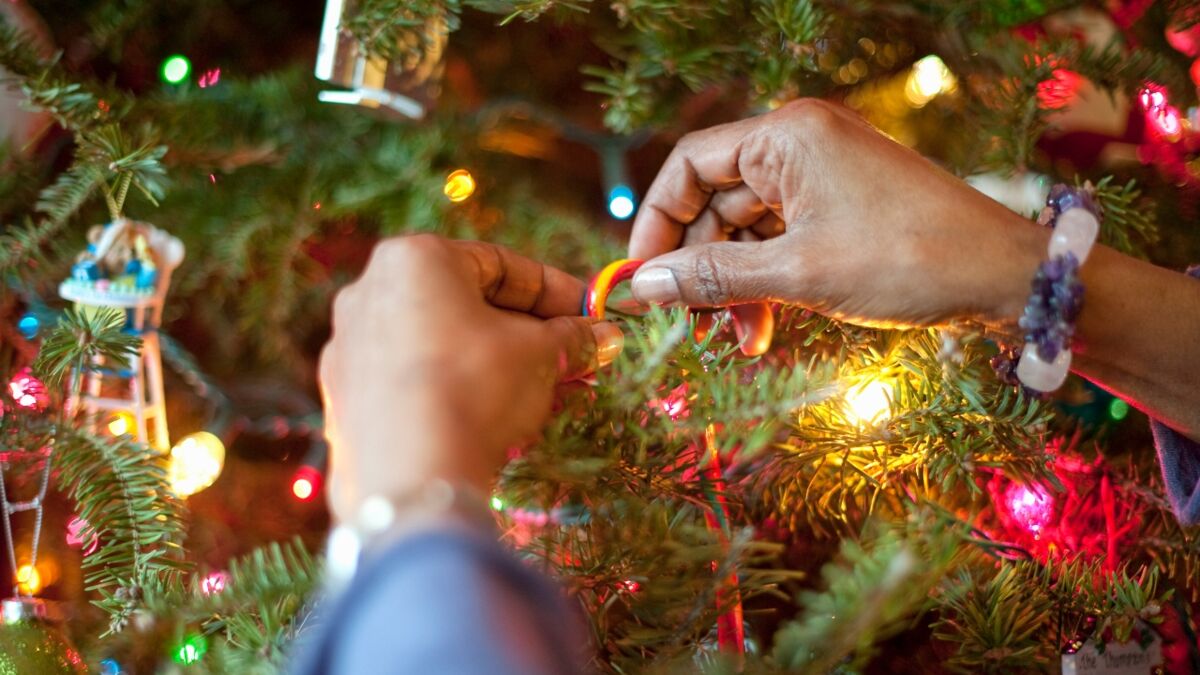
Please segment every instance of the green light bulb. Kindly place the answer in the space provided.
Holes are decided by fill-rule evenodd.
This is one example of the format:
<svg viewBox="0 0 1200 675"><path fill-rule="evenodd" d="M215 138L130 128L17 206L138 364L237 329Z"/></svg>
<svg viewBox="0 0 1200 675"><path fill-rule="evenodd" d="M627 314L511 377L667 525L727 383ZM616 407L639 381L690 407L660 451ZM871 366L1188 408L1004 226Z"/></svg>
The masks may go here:
<svg viewBox="0 0 1200 675"><path fill-rule="evenodd" d="M185 56L179 55L172 55L163 62L161 70L161 74L164 81L170 84L178 84L186 80L190 74L191 68L190 62Z"/></svg>
<svg viewBox="0 0 1200 675"><path fill-rule="evenodd" d="M1109 405L1109 414L1110 418L1116 421L1123 420L1129 412L1130 408L1126 402L1118 398L1114 398Z"/></svg>

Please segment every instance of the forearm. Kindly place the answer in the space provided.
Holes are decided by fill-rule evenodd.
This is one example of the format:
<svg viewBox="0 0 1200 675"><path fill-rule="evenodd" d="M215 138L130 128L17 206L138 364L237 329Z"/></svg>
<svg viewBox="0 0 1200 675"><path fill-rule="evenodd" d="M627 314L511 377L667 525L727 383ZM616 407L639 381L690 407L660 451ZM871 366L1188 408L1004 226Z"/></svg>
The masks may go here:
<svg viewBox="0 0 1200 675"><path fill-rule="evenodd" d="M1081 271L1086 290L1084 306L1077 325L1074 367L1077 372L1116 394L1193 440L1200 440L1200 282L1181 273L1169 271L1098 245Z"/></svg>
<svg viewBox="0 0 1200 675"><path fill-rule="evenodd" d="M1200 282L1096 244L1080 271L1085 290L1083 307L1076 325L1072 366L1075 372L1093 381L1190 438L1200 441ZM989 264L981 261L981 269L992 269L990 287L997 289L993 314L984 321L1014 339L1022 334L1016 323L1028 298L1029 284L1039 264L1045 260L1050 230L1033 227L1018 217L1008 216L1004 228L1017 244L1010 258Z"/></svg>

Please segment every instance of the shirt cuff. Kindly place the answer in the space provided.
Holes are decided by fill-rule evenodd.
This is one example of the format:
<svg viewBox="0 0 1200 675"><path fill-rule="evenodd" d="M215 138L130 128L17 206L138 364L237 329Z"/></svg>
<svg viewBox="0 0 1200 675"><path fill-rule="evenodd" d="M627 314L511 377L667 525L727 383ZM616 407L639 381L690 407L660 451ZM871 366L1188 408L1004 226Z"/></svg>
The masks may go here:
<svg viewBox="0 0 1200 675"><path fill-rule="evenodd" d="M1200 523L1200 443L1193 441L1156 420L1151 420L1151 427L1162 470L1167 497L1180 523L1189 526Z"/></svg>
<svg viewBox="0 0 1200 675"><path fill-rule="evenodd" d="M295 675L336 675L368 671L376 674L434 672L450 675L494 674L517 675L556 675L581 672L581 650L586 644L578 611L572 611L560 587L518 561L485 530L454 529L422 531L391 542L365 559L345 593L324 603L317 613L318 626L298 641L298 655L291 672Z"/></svg>

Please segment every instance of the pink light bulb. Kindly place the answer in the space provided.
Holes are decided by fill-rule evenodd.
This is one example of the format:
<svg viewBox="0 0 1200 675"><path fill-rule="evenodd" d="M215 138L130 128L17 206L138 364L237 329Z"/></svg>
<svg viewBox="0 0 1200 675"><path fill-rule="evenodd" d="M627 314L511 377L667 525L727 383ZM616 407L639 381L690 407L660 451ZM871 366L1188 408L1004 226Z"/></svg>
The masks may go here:
<svg viewBox="0 0 1200 675"><path fill-rule="evenodd" d="M1042 487L1017 484L1013 484L1006 490L1005 501L1012 518L1023 528L1035 534L1040 533L1045 526L1051 521L1054 509L1054 500Z"/></svg>
<svg viewBox="0 0 1200 675"><path fill-rule="evenodd" d="M9 382L9 393L19 407L39 411L47 405L49 398L45 385L39 380L33 376L30 368L25 368L16 374Z"/></svg>
<svg viewBox="0 0 1200 675"><path fill-rule="evenodd" d="M69 546L76 547L80 547L85 555L89 555L97 549L99 544L98 537L94 533L89 536L85 536L84 533L89 523L81 517L75 516L68 524L68 531L66 537L66 541Z"/></svg>
<svg viewBox="0 0 1200 675"><path fill-rule="evenodd" d="M1163 107L1167 103L1165 92L1160 85L1153 84L1148 84L1139 92L1139 100L1144 110L1148 112L1153 112Z"/></svg>
<svg viewBox="0 0 1200 675"><path fill-rule="evenodd" d="M1182 132L1181 112L1173 106L1165 106L1148 115L1149 119L1159 134L1169 139L1173 140Z"/></svg>
<svg viewBox="0 0 1200 675"><path fill-rule="evenodd" d="M223 571L216 571L205 576L200 583L200 590L203 595L208 596L217 594L223 591L227 586L229 582L229 575Z"/></svg>

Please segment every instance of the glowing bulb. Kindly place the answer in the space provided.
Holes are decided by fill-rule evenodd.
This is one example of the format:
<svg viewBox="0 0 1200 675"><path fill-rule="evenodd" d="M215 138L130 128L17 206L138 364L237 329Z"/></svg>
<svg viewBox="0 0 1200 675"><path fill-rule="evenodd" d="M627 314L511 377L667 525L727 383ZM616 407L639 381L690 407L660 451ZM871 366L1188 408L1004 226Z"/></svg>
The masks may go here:
<svg viewBox="0 0 1200 675"><path fill-rule="evenodd" d="M634 212L635 208L634 195L632 189L624 185L618 185L609 192L608 207L609 213L615 218L622 220L628 219Z"/></svg>
<svg viewBox="0 0 1200 675"><path fill-rule="evenodd" d="M40 329L40 323L37 317L32 314L26 314L18 321L18 331L28 340L33 340L37 335Z"/></svg>
<svg viewBox="0 0 1200 675"><path fill-rule="evenodd" d="M211 485L221 473L225 457L225 448L220 439L209 432L203 431L187 435L171 449L169 471L169 478L172 489L178 496L185 497L194 494Z"/></svg>
<svg viewBox="0 0 1200 675"><path fill-rule="evenodd" d="M19 407L35 411L41 411L49 403L49 397L44 384L33 376L31 368L24 368L9 381L9 393Z"/></svg>
<svg viewBox="0 0 1200 675"><path fill-rule="evenodd" d="M502 511L504 507L504 503L503 500L496 496L493 496L490 501L490 505L493 510L498 511Z"/></svg>
<svg viewBox="0 0 1200 675"><path fill-rule="evenodd" d="M161 74L164 81L170 84L178 84L184 81L190 73L191 69L190 61L184 56L180 55L172 55L163 62L161 70Z"/></svg>
<svg viewBox="0 0 1200 675"><path fill-rule="evenodd" d="M213 86L219 82L221 72L219 68L214 68L203 73L198 80L198 86L201 88L205 88Z"/></svg>
<svg viewBox="0 0 1200 675"><path fill-rule="evenodd" d="M299 468L294 476L291 487L293 496L302 501L308 501L316 495L321 478L320 474L314 467L305 465Z"/></svg>
<svg viewBox="0 0 1200 675"><path fill-rule="evenodd" d="M204 637L198 634L194 634L186 638L183 643L176 647L173 654L173 659L178 663L185 665L189 665L198 661L203 657L207 650L207 643Z"/></svg>
<svg viewBox="0 0 1200 675"><path fill-rule="evenodd" d="M1182 126L1181 115L1178 109L1173 106L1168 105L1150 112L1147 116L1160 134L1167 139L1173 142L1177 140L1182 130Z"/></svg>
<svg viewBox="0 0 1200 675"><path fill-rule="evenodd" d="M107 426L108 432L114 437L118 437L135 433L136 425L136 421L132 413L125 411L118 411L114 415L112 419Z"/></svg>
<svg viewBox="0 0 1200 675"><path fill-rule="evenodd" d="M879 381L870 381L850 389L845 395L847 416L854 422L860 426L869 426L890 418L890 387Z"/></svg>
<svg viewBox="0 0 1200 675"><path fill-rule="evenodd" d="M76 547L80 547L85 555L89 555L97 549L99 544L99 539L97 534L93 532L89 535L86 533L88 526L88 522L81 517L75 516L68 524L68 531L66 537L66 542L69 546Z"/></svg>
<svg viewBox="0 0 1200 675"><path fill-rule="evenodd" d="M16 574L16 579L19 591L28 595L33 595L39 592L42 588L42 578L41 574L37 568L30 564L24 564L19 567Z"/></svg>
<svg viewBox="0 0 1200 675"><path fill-rule="evenodd" d="M912 106L919 108L924 106L941 94L953 92L957 87L957 80L953 74L939 57L935 55L929 55L914 63L905 84L905 97Z"/></svg>
<svg viewBox="0 0 1200 675"><path fill-rule="evenodd" d="M443 191L447 198L452 202L458 203L468 199L474 192L476 188L476 182L472 175L465 169L458 169L447 176Z"/></svg>
<svg viewBox="0 0 1200 675"><path fill-rule="evenodd" d="M1167 101L1165 92L1161 86L1154 84L1148 84L1139 92L1139 100L1144 110L1148 112L1153 112L1162 108L1166 105Z"/></svg>
<svg viewBox="0 0 1200 675"><path fill-rule="evenodd" d="M1049 523L1053 515L1054 503L1053 498L1040 487L1024 485L1014 483L1007 488L1005 498L1010 513L1020 526L1032 533L1037 534Z"/></svg>
<svg viewBox="0 0 1200 675"><path fill-rule="evenodd" d="M1122 420L1128 415L1130 408L1128 404L1123 399L1115 398L1109 403L1109 414L1110 418L1116 421Z"/></svg>
<svg viewBox="0 0 1200 675"><path fill-rule="evenodd" d="M223 571L216 571L205 576L200 583L200 590L203 595L208 596L220 593L227 587L230 579L228 574Z"/></svg>

